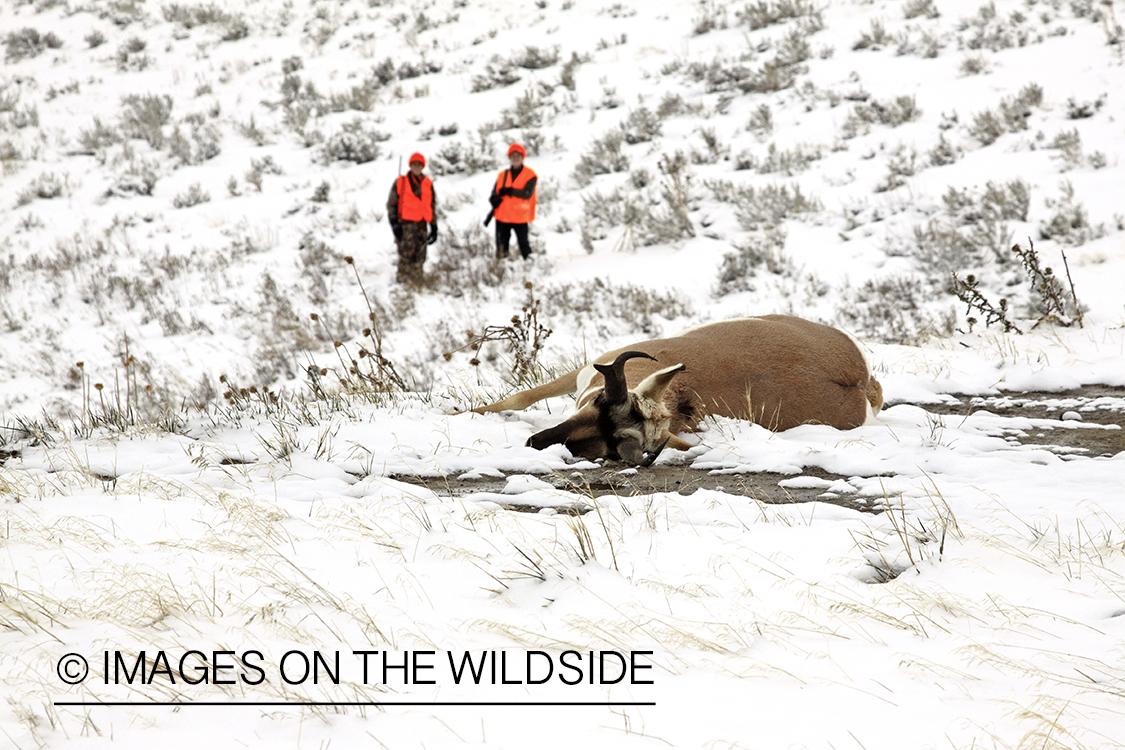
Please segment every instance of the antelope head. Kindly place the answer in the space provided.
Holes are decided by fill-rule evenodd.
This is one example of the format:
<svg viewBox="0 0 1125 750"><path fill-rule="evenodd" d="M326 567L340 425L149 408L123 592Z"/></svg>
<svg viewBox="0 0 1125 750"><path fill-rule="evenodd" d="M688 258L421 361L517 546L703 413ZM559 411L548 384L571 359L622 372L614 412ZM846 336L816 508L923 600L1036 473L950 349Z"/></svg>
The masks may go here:
<svg viewBox="0 0 1125 750"><path fill-rule="evenodd" d="M686 368L682 363L651 373L634 390L629 390L624 373L625 364L629 359L641 357L656 361L654 357L640 351L628 351L619 355L611 365L594 364L595 369L604 376L605 386L591 401L562 423L532 436L526 444L536 450L562 442L575 456L617 459L636 466L650 466L670 440L676 445L683 443L669 431L672 416L664 403L664 393L675 375Z"/></svg>

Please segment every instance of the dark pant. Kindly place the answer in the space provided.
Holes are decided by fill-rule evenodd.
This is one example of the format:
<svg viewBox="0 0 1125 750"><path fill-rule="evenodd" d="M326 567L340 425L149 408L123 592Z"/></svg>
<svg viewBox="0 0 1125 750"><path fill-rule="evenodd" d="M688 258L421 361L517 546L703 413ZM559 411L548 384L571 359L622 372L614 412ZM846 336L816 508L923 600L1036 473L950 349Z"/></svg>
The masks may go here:
<svg viewBox="0 0 1125 750"><path fill-rule="evenodd" d="M397 279L400 283L421 284L423 280L423 265L426 259L428 234L427 222L421 221L415 222L409 221L402 221L402 237L396 240L399 259L397 271Z"/></svg>
<svg viewBox="0 0 1125 750"><path fill-rule="evenodd" d="M497 258L506 258L509 254L510 235L514 229L522 258L526 259L531 255L531 249L528 237L528 223L512 224L496 221L496 230Z"/></svg>

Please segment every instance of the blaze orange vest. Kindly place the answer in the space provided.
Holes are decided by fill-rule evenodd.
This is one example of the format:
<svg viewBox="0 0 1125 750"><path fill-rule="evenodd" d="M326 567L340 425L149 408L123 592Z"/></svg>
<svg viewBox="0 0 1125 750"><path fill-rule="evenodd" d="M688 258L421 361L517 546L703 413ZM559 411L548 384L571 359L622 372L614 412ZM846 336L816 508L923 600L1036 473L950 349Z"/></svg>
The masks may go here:
<svg viewBox="0 0 1125 750"><path fill-rule="evenodd" d="M534 221L536 208L536 190L529 199L523 199L512 196L504 197L500 205L495 209L494 216L498 222L513 224L522 224ZM536 177L536 173L527 166L523 166L521 171L514 181L509 182L511 175L510 170L506 169L501 172L497 178L496 187L496 192L505 187L510 187L517 190L523 189L529 180Z"/></svg>
<svg viewBox="0 0 1125 750"><path fill-rule="evenodd" d="M432 184L429 177L423 177L421 184L421 197L415 195L409 184L408 175L403 175L397 178L398 208L399 218L404 221L424 221L433 223L433 215Z"/></svg>

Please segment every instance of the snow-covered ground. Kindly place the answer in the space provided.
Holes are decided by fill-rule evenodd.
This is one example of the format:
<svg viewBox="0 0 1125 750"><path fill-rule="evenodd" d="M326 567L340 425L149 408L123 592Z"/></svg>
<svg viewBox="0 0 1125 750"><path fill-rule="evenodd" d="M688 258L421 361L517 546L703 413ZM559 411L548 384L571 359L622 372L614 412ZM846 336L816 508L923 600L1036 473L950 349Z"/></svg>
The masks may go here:
<svg viewBox="0 0 1125 750"><path fill-rule="evenodd" d="M1121 3L1070 2L610 3L603 0L251 2L235 7L94 0L3 4L0 15L0 587L0 736L9 747L524 747L1121 747L1125 730L1125 458L1052 446L1051 435L1121 429L1090 417L1125 406L1125 212L1125 85ZM730 489L598 498L556 490L555 480L596 464L523 444L570 408L565 398L510 414L450 414L511 391L513 352L503 340L458 350L489 326L545 335L537 362L557 374L588 355L713 320L777 311L844 327L860 340L888 399L877 423L846 432L810 425L778 434L739 421L711 420L689 452L667 452L658 463L730 478ZM401 157L424 152L443 212L425 290L397 288L384 204ZM495 264L483 221L491 182L511 141L526 143L541 192L533 261ZM976 411L943 417L922 406L1031 391L1057 393L1045 419ZM369 374L370 312L405 391L347 393L345 359ZM789 474L778 489L823 490L823 502L772 506L734 491L753 472ZM1049 316L1011 245L1018 243L1061 279L1062 305ZM979 291L1023 332L1007 332L948 293L952 275L979 280ZM503 490L452 495L448 481L489 477ZM1096 400L1075 395L1090 384L1112 387Z"/></svg>

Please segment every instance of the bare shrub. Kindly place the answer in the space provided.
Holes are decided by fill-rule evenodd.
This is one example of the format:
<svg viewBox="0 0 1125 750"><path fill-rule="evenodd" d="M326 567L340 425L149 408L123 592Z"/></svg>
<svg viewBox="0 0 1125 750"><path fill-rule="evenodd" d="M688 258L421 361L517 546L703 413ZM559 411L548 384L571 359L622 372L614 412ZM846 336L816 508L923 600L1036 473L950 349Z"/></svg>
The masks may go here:
<svg viewBox="0 0 1125 750"><path fill-rule="evenodd" d="M517 66L511 61L495 55L490 62L486 65L483 73L473 76L470 90L475 93L508 86L519 81L522 77L516 70Z"/></svg>
<svg viewBox="0 0 1125 750"><path fill-rule="evenodd" d="M189 208L207 202L211 200L210 194L203 190L199 183L194 183L183 193L176 195L173 199L173 206L178 209Z"/></svg>
<svg viewBox="0 0 1125 750"><path fill-rule="evenodd" d="M501 286L511 273L511 265L495 258L495 245L493 237L475 221L464 227L451 227L445 230L437 246L438 252L429 265L429 279L436 289L455 295L479 296L484 290Z"/></svg>
<svg viewBox="0 0 1125 750"><path fill-rule="evenodd" d="M168 139L168 147L171 155L177 159L180 165L197 165L216 157L221 151L221 133L217 127L198 118L190 118L185 120L185 124L189 124L191 137L184 136L179 126L175 127Z"/></svg>
<svg viewBox="0 0 1125 750"><path fill-rule="evenodd" d="M979 321L975 314L983 314L986 327L996 324L1000 325L1005 333L1011 332L1022 333L1022 330L1007 317L1012 312L1007 298L1001 298L996 306L980 291L980 280L973 274L969 274L963 279L953 272L949 293L956 297L966 304L967 321L970 331Z"/></svg>
<svg viewBox="0 0 1125 750"><path fill-rule="evenodd" d="M595 140L589 151L581 155L573 173L575 181L582 187L588 186L597 175L629 171L629 159L622 149L625 138L621 130L612 130L600 138Z"/></svg>
<svg viewBox="0 0 1125 750"><path fill-rule="evenodd" d="M154 149L163 149L166 139L162 128L170 121L174 100L168 95L145 94L145 95L130 94L122 98L123 111L121 115L121 128L126 137L143 139Z"/></svg>
<svg viewBox="0 0 1125 750"><path fill-rule="evenodd" d="M143 0L114 0L98 8L98 16L111 22L118 27L124 28L132 23L140 21L145 17L143 5Z"/></svg>
<svg viewBox="0 0 1125 750"><path fill-rule="evenodd" d="M1084 310L1076 295L1065 252L1060 252L1066 274L1068 289L1064 286L1050 266L1043 266L1031 240L1026 250L1017 244L1012 247L1012 251L1019 259L1029 281L1032 293L1028 308L1030 317L1037 318L1033 328L1046 321L1068 327L1076 323L1083 328Z"/></svg>
<svg viewBox="0 0 1125 750"><path fill-rule="evenodd" d="M959 75L964 76L985 74L991 71L991 65L988 59L980 53L965 56L959 65Z"/></svg>
<svg viewBox="0 0 1125 750"><path fill-rule="evenodd" d="M936 7L934 0L907 0L904 4L903 11L904 18L908 20L923 17L931 20L940 17L940 13Z"/></svg>
<svg viewBox="0 0 1125 750"><path fill-rule="evenodd" d="M885 343L908 345L917 345L931 338L948 336L953 332L956 318L952 310L932 312L929 302L933 295L933 289L915 277L899 275L866 281L860 288L844 287L836 313L838 319L844 327L869 338Z"/></svg>
<svg viewBox="0 0 1125 750"><path fill-rule="evenodd" d="M938 167L953 164L963 156L963 149L949 142L946 138L944 133L942 133L937 144L927 152L927 156L930 166Z"/></svg>
<svg viewBox="0 0 1125 750"><path fill-rule="evenodd" d="M1025 181L1017 179L1003 184L989 181L983 193L978 194L968 189L957 190L951 187L943 197L946 213L957 226L971 225L987 219L1026 221L1030 205L1030 185Z"/></svg>
<svg viewBox="0 0 1125 750"><path fill-rule="evenodd" d="M748 131L754 133L759 139L763 139L773 133L774 126L773 122L772 111L768 104L763 103L754 110L746 127Z"/></svg>
<svg viewBox="0 0 1125 750"><path fill-rule="evenodd" d="M66 176L60 177L52 173L42 173L36 178L23 190L18 194L16 206L21 207L39 199L48 200L64 196L68 190L68 180Z"/></svg>
<svg viewBox="0 0 1125 750"><path fill-rule="evenodd" d="M1030 202L1030 185L1022 180L1013 180L1006 183L987 182L984 191L950 188L943 197L944 211L942 216L914 229L914 238L907 252L915 257L921 270L935 284L955 273L971 269L983 270L995 264L1003 268L1011 265L1013 260L1009 250L1014 236L1006 221L1027 221Z"/></svg>
<svg viewBox="0 0 1125 750"><path fill-rule="evenodd" d="M242 16L228 13L219 6L214 4L195 5L191 6L175 4L163 5L162 12L166 21L178 24L187 29L209 25L220 26L220 38L224 41L233 41L246 37L249 33L249 26Z"/></svg>
<svg viewBox="0 0 1125 750"><path fill-rule="evenodd" d="M692 164L714 164L729 155L730 148L722 143L715 129L710 127L701 127L698 132L703 142L703 150L692 149L690 155Z"/></svg>
<svg viewBox="0 0 1125 750"><path fill-rule="evenodd" d="M524 49L515 53L510 60L511 64L518 67L531 70L536 70L550 67L558 63L560 54L558 45L548 50L534 45L527 45Z"/></svg>
<svg viewBox="0 0 1125 750"><path fill-rule="evenodd" d="M366 84L354 85L343 93L330 93L325 101L326 111L331 112L358 111L363 112L369 112L373 110L378 98L378 90Z"/></svg>
<svg viewBox="0 0 1125 750"><path fill-rule="evenodd" d="M862 32L860 37L852 46L853 51L869 49L878 50L890 45L895 41L894 35L887 32L881 19L873 19L870 24L870 30Z"/></svg>
<svg viewBox="0 0 1125 750"><path fill-rule="evenodd" d="M341 129L327 139L322 147L321 158L324 163L330 163L334 161L349 161L359 164L370 162L377 158L381 152L380 143L389 139L391 135L375 129L363 119L358 118L344 125Z"/></svg>
<svg viewBox="0 0 1125 750"><path fill-rule="evenodd" d="M818 145L800 144L791 149L779 150L775 144L771 143L764 158L758 158L748 151L741 152L735 159L735 170L752 170L760 174L772 174L777 173L792 176L810 168L812 162L823 158L824 148Z"/></svg>
<svg viewBox="0 0 1125 750"><path fill-rule="evenodd" d="M668 92L662 97L661 101L656 110L656 116L662 120L678 115L695 114L702 110L700 105L691 105L686 102L680 94L673 92Z"/></svg>
<svg viewBox="0 0 1125 750"><path fill-rule="evenodd" d="M468 332L468 341L462 348L443 354L446 360L450 360L454 352L468 349L478 354L481 347L490 342L506 342L510 358L507 380L510 386L517 388L529 388L543 381L546 370L539 362L539 355L552 331L544 326L539 319L540 301L535 298L533 284L529 281L524 284L527 294L527 303L522 306L520 314L513 315L507 324L487 326L481 334ZM472 366L479 366L481 360L476 355L469 361Z"/></svg>
<svg viewBox="0 0 1125 750"><path fill-rule="evenodd" d="M37 56L48 48L57 49L63 45L62 40L52 32L41 35L37 29L31 28L25 28L18 31L9 32L5 37L5 62L10 63Z"/></svg>
<svg viewBox="0 0 1125 750"><path fill-rule="evenodd" d="M1045 322L1051 322L1067 327L1077 324L1083 328L1084 306L1079 302L1071 276L1065 252L1061 253L1068 284L1065 288L1050 266L1044 267L1031 241L1026 250L1019 245L1011 246L1011 253L1019 260L1029 288L1026 310L1027 317L1035 319L1034 328ZM967 321L971 329L978 321L974 314L983 314L985 326L1000 324L1005 332L1023 333L1007 316L1012 310L1007 298L1001 298L995 306L980 289L980 280L970 273L964 280L954 273L949 292L967 305Z"/></svg>
<svg viewBox="0 0 1125 750"><path fill-rule="evenodd" d="M1080 133L1077 128L1066 131L1061 131L1048 143L1048 148L1059 150L1059 155L1054 157L1060 164L1060 171L1068 171L1082 167L1085 163Z"/></svg>
<svg viewBox="0 0 1125 750"><path fill-rule="evenodd" d="M591 251L593 240L609 237L609 231L624 230L618 249L631 250L638 244L645 246L675 241L696 234L688 215L691 199L689 194L690 176L687 172L686 158L681 152L671 156L664 154L660 163L662 178L659 186L648 185L643 189L618 188L608 195L598 191L583 197L584 210L581 225L584 245Z"/></svg>
<svg viewBox="0 0 1125 750"><path fill-rule="evenodd" d="M494 130L510 130L520 128L528 129L541 127L550 123L561 113L572 111L576 107L573 97L557 103L553 98L554 86L541 82L530 84L522 95L516 98L514 106L502 109L499 120L490 126Z"/></svg>
<svg viewBox="0 0 1125 750"><path fill-rule="evenodd" d="M695 62L688 65L684 72L693 81L704 84L710 93L737 91L747 94L754 93L773 93L790 88L795 84L797 76L806 69L799 64L811 56L811 49L807 41L808 30L795 28L776 46L777 52L774 57L764 62L760 67L752 68L740 62L717 57L711 63Z"/></svg>
<svg viewBox="0 0 1125 750"><path fill-rule="evenodd" d="M1026 46L1031 43L1041 41L1043 37L1033 25L1033 18L1018 12L1003 17L998 13L995 3L989 2L979 8L975 16L960 19L956 26L959 35L959 46L972 50L988 49L994 52L1006 49Z"/></svg>
<svg viewBox="0 0 1125 750"><path fill-rule="evenodd" d="M0 141L0 163L3 167L3 173L7 175L10 171L14 171L13 163L22 160L24 157L22 152L18 146L10 140Z"/></svg>
<svg viewBox="0 0 1125 750"><path fill-rule="evenodd" d="M92 155L103 149L122 141L122 136L117 130L102 123L100 119L95 116L92 128L80 130L78 140L82 150L81 153Z"/></svg>
<svg viewBox="0 0 1125 750"><path fill-rule="evenodd" d="M142 196L151 196L159 177L157 163L144 160L131 160L124 172L117 177L114 183L107 191L107 196L121 197Z"/></svg>
<svg viewBox="0 0 1125 750"><path fill-rule="evenodd" d="M700 4L699 14L692 24L692 34L696 36L702 35L714 30L719 30L728 28L727 8L717 5L713 2L705 2Z"/></svg>
<svg viewBox="0 0 1125 750"><path fill-rule="evenodd" d="M893 190L906 184L906 178L913 176L922 169L918 152L912 148L907 148L904 144L900 144L890 154L887 165L887 175L874 187L874 192L878 193Z"/></svg>
<svg viewBox="0 0 1125 750"><path fill-rule="evenodd" d="M897 35L896 55L902 56L909 55L915 55L924 59L932 59L938 57L942 48L948 44L946 37L932 30L921 30L920 34L916 37L914 33L915 29L910 28Z"/></svg>
<svg viewBox="0 0 1125 750"><path fill-rule="evenodd" d="M734 243L735 251L724 255L720 268L714 296L719 297L734 293L755 290L754 278L763 271L769 274L791 276L796 273L796 268L790 259L784 253L786 234L784 230L778 227L770 227L763 231L754 233L747 239Z"/></svg>
<svg viewBox="0 0 1125 750"><path fill-rule="evenodd" d="M1098 99L1092 102L1088 101L1080 102L1076 101L1073 97L1068 98L1067 107L1067 115L1068 119L1083 119L1093 117L1104 106L1106 99L1106 95L1102 94Z"/></svg>
<svg viewBox="0 0 1125 750"><path fill-rule="evenodd" d="M1047 199L1046 205L1055 212L1048 220L1040 223L1039 234L1042 239L1050 239L1064 245L1077 246L1106 235L1108 231L1104 224L1094 225L1090 223L1084 205L1075 201L1075 191L1073 185L1068 181L1060 184L1061 197L1057 199Z"/></svg>
<svg viewBox="0 0 1125 750"><path fill-rule="evenodd" d="M751 31L790 20L805 18L821 19L822 11L814 3L803 0L758 0L754 2L749 2L740 10L736 10L736 18L739 23L748 25Z"/></svg>
<svg viewBox="0 0 1125 750"><path fill-rule="evenodd" d="M622 135L626 143L633 144L648 142L661 135L661 119L644 106L632 111L626 119L621 124Z"/></svg>
<svg viewBox="0 0 1125 750"><path fill-rule="evenodd" d="M132 37L118 47L116 55L117 68L120 72L137 71L143 71L151 65L152 61L145 51L147 47L147 42L139 37Z"/></svg>
<svg viewBox="0 0 1125 750"><path fill-rule="evenodd" d="M987 146L995 142L998 138L1006 133L1016 133L1026 130L1033 108L1041 105L1043 96L1042 88L1036 84L1028 84L1016 96L1004 99L997 110L987 110L974 116L973 124L969 129L969 134L983 145Z"/></svg>
<svg viewBox="0 0 1125 750"><path fill-rule="evenodd" d="M737 197L735 202L736 216L741 227L749 232L765 227L777 226L785 219L803 214L819 213L824 208L818 200L804 195L798 185L785 186L775 184L759 189L751 187L742 187L737 190Z"/></svg>
<svg viewBox="0 0 1125 750"><path fill-rule="evenodd" d="M925 225L915 225L913 232L913 239L908 252L915 257L923 273L932 280L947 278L950 273L978 265L983 261L978 247L954 226L946 221L932 219Z"/></svg>
<svg viewBox="0 0 1125 750"><path fill-rule="evenodd" d="M500 164L494 146L483 132L479 132L475 138L470 136L463 142L453 141L442 147L431 158L429 164L435 175L464 174L472 175L482 171L496 169Z"/></svg>
<svg viewBox="0 0 1125 750"><path fill-rule="evenodd" d="M599 337L616 336L626 333L632 334L659 335L663 332L659 319L670 320L694 316L695 312L689 299L674 291L663 292L629 284L616 284L601 277L590 281L552 285L541 290L542 305L553 321L566 316L570 318L569 325L573 328L593 328Z"/></svg>
<svg viewBox="0 0 1125 750"><path fill-rule="evenodd" d="M915 120L921 116L921 111L917 106L914 95L897 97L892 101L883 102L875 100L861 102L855 105L842 126L843 138L849 139L866 132L871 124L879 124L896 127Z"/></svg>
<svg viewBox="0 0 1125 750"><path fill-rule="evenodd" d="M172 23L176 23L188 29L209 24L226 24L231 17L216 4L197 5L191 6L173 3L162 7L162 13L165 20Z"/></svg>

